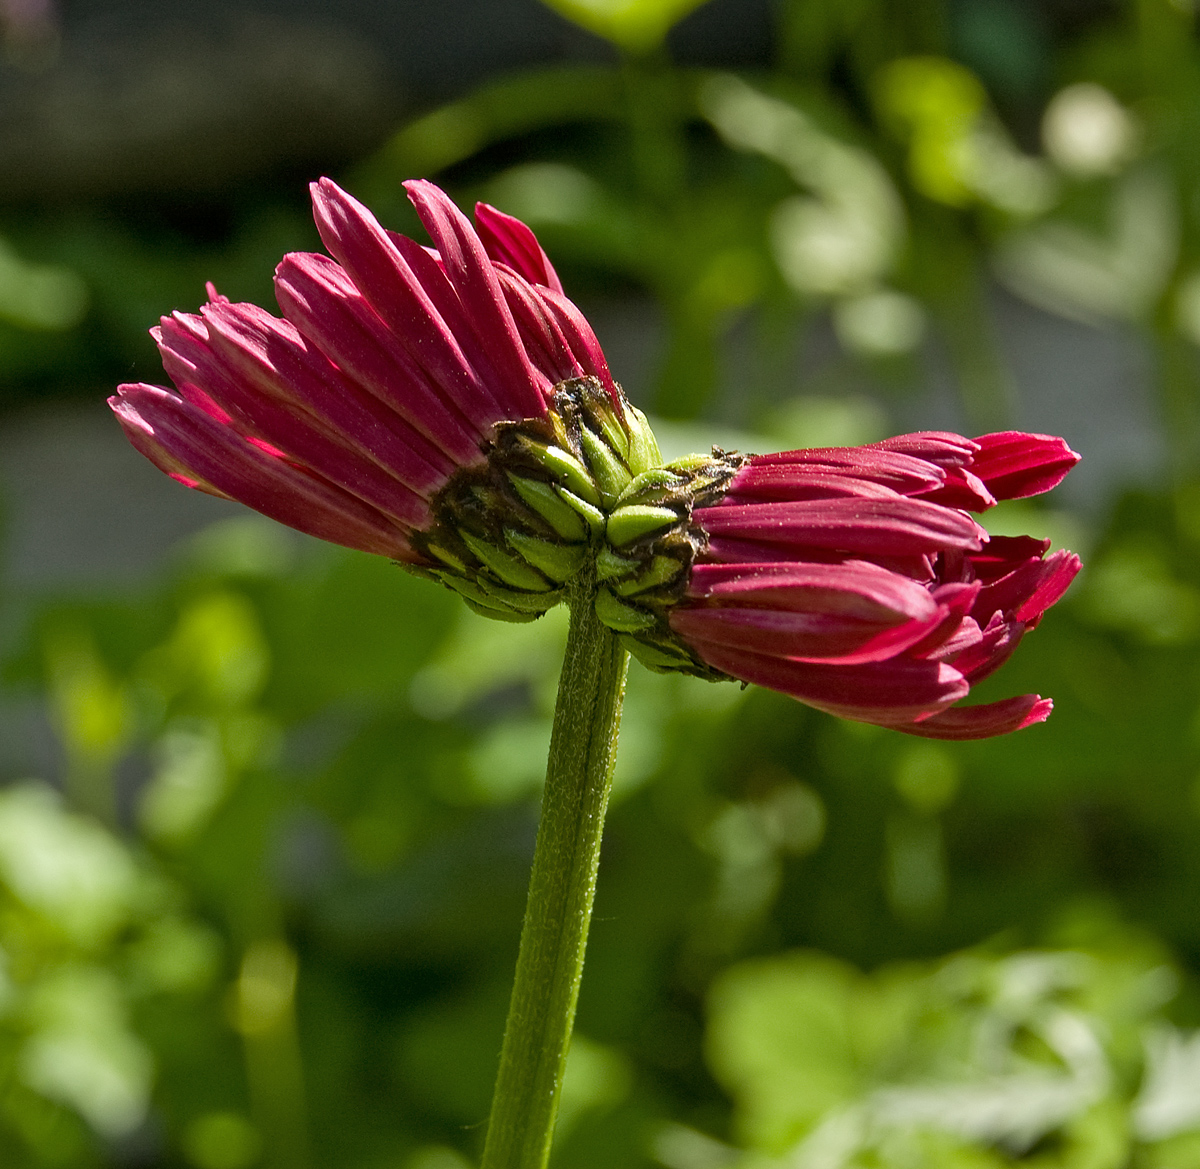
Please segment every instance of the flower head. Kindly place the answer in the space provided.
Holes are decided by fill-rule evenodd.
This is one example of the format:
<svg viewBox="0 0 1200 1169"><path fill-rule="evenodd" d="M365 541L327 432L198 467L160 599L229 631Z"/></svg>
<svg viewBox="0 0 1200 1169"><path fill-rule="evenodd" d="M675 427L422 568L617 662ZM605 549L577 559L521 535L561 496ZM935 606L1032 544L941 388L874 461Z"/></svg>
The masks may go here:
<svg viewBox="0 0 1200 1169"><path fill-rule="evenodd" d="M1053 488L1078 458L1061 439L1011 432L971 440L944 433L906 435L879 444L748 457L718 450L664 465L650 428L613 380L595 336L527 226L481 203L474 228L441 190L425 181L405 185L434 247L389 232L361 205L327 179L313 186L315 222L332 257L303 253L286 256L275 273L281 317L210 292L199 314L174 313L153 331L175 390L143 384L121 386L110 404L135 447L185 485L242 502L290 526L343 545L390 557L457 590L479 612L509 620L532 620L566 597L583 598L649 667L760 683L832 713L917 734L963 739L1002 733L1046 718L1051 705L1034 694L975 708L954 706L976 682L998 667L1073 579L1079 559L1031 538L991 538L966 512Z"/></svg>

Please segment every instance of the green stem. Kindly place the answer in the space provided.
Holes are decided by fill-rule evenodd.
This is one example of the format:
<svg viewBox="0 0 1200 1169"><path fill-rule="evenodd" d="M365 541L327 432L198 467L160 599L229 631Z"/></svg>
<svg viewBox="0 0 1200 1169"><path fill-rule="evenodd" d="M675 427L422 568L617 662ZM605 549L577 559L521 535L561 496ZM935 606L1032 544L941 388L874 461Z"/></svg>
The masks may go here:
<svg viewBox="0 0 1200 1169"><path fill-rule="evenodd" d="M572 599L570 629L558 693L539 828L515 978L481 1169L543 1169L548 1160L576 1005L593 902L602 831L616 750L628 655L612 632L597 621L591 590L580 590Z"/></svg>
<svg viewBox="0 0 1200 1169"><path fill-rule="evenodd" d="M625 57L621 71L625 92L627 125L630 135L633 169L643 203L663 211L678 205L680 193L685 184L687 164L680 82L663 48L642 55Z"/></svg>

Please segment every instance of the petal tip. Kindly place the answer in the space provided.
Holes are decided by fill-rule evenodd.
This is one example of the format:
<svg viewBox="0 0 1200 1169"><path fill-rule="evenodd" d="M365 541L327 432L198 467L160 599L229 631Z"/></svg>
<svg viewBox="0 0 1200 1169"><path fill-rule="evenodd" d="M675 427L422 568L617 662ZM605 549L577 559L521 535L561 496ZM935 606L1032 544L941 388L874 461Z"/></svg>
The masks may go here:
<svg viewBox="0 0 1200 1169"><path fill-rule="evenodd" d="M1052 699L1034 695L1035 700L1027 716L1016 729L1021 729L1037 723L1043 723L1048 719L1054 708L1054 703Z"/></svg>

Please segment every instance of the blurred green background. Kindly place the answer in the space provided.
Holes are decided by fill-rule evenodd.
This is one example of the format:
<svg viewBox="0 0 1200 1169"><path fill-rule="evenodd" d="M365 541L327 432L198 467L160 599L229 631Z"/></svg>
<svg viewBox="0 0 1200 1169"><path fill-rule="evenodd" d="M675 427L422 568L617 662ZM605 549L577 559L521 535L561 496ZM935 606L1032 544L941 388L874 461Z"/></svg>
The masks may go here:
<svg viewBox="0 0 1200 1169"><path fill-rule="evenodd" d="M1200 55L1192 0L459 0L175 11L146 3L0 1L0 475L5 529L0 601L0 1164L6 1168L465 1169L480 1151L520 922L564 624L494 625L383 561L322 546L165 480L126 446L101 402L118 380L162 380L147 329L162 312L198 305L206 278L231 297L271 304L271 271L283 251L316 247L304 181L330 172L398 230L417 230L399 180L431 176L465 205L482 197L531 222L599 332L614 370L674 455L715 442L746 450L867 441L907 428L1062 432L1086 460L1052 499L998 508L991 529L1045 535L1084 554L1086 574L979 698L1036 690L1057 700L1051 722L999 741L945 746L833 720L772 693L632 671L592 936L555 1155L558 1166L793 1169L1199 1169L1200 1152Z"/></svg>

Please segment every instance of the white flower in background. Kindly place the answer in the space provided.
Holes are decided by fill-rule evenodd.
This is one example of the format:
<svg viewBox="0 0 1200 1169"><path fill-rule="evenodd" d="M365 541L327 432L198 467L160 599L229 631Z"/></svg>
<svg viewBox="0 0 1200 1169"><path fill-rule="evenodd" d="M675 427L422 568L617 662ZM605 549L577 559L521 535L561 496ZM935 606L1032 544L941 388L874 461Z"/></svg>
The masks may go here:
<svg viewBox="0 0 1200 1169"><path fill-rule="evenodd" d="M907 295L888 289L879 289L860 296L843 300L835 305L833 315L834 327L840 341L846 348L871 356L893 356L912 351L920 344L925 332L925 314L919 302Z"/></svg>
<svg viewBox="0 0 1200 1169"><path fill-rule="evenodd" d="M731 75L714 77L701 88L701 111L728 143L738 149L760 153L778 162L807 193L783 199L772 214L770 226L771 247L785 280L804 295L833 296L871 288L891 267L907 233L903 205L886 170L871 154L833 136L800 108L760 92Z"/></svg>
<svg viewBox="0 0 1200 1169"><path fill-rule="evenodd" d="M1136 155L1140 137L1139 128L1133 117L1108 90L1095 83L1080 83L1063 88L1050 102L1043 117L1042 136L1047 155L1065 172L1082 178L1116 174Z"/></svg>

